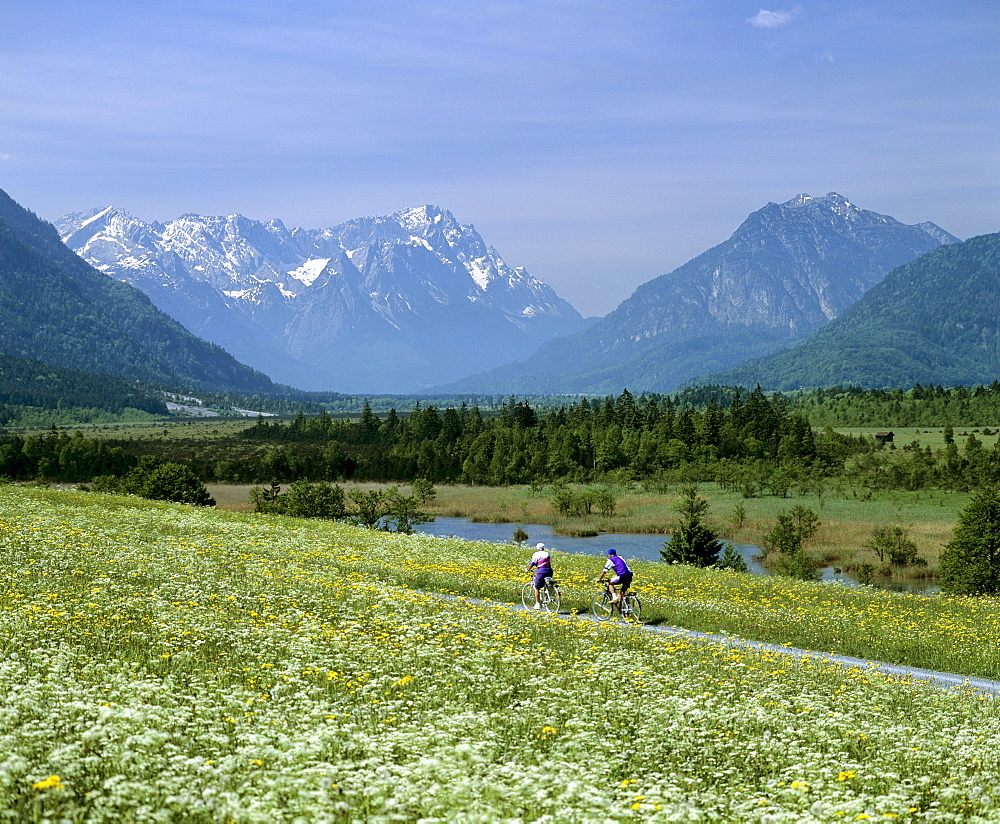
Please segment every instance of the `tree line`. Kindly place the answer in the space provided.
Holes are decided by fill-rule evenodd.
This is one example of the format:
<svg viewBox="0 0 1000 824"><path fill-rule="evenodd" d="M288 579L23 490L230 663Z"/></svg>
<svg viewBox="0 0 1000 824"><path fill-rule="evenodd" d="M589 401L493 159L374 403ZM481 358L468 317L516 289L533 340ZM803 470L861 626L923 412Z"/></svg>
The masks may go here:
<svg viewBox="0 0 1000 824"><path fill-rule="evenodd" d="M787 496L792 490L815 491L830 483L849 483L872 489L975 489L1000 482L1000 453L972 434L946 427L944 448L935 449L915 443L888 446L869 437L836 433L829 425L815 428L814 411L835 408L843 413L840 420L883 412L881 422L933 403L939 415L982 414L995 407L1000 422L1000 383L971 390L915 387L907 392L839 388L793 396L719 387L692 390L671 396L622 394L601 399L581 398L542 410L523 399L508 398L495 413L464 404L443 408L417 403L409 414L377 413L367 403L356 417L334 417L327 413L283 419L259 417L238 434L204 438L121 439L91 438L57 429L33 435L0 434L0 475L19 480L39 478L71 482L127 473L144 455L189 466L201 480L258 484L298 481L353 481L460 483L487 485L639 482L653 488L681 483L716 482L750 497L761 495Z"/></svg>
<svg viewBox="0 0 1000 824"><path fill-rule="evenodd" d="M495 415L484 415L478 407L418 407L405 418L392 410L383 418L367 407L353 420L299 416L289 422L260 418L240 436L247 444L268 445L263 462L283 472L324 473L335 478L382 481L426 478L435 483L457 482L488 485L518 484L557 479L581 483L607 477L643 478L677 472L700 476L718 461L785 461L807 471L817 463L836 462L842 447L837 438L817 437L804 416L790 410L780 397L767 398L759 388L744 396L736 392L725 409L711 400L705 409L679 408L668 395L635 398L626 390L618 398L583 399L542 415L526 401L510 398ZM238 475L250 467L235 465L218 467Z"/></svg>

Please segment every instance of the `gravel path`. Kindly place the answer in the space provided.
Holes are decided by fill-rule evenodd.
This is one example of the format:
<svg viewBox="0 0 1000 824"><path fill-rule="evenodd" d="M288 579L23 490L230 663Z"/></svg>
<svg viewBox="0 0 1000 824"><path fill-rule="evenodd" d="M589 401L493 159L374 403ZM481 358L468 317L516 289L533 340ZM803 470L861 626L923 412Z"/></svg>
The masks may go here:
<svg viewBox="0 0 1000 824"><path fill-rule="evenodd" d="M935 687L948 690L974 690L990 696L1000 695L1000 681L891 664L850 656L799 649L778 644L756 642L732 636L700 632L676 627L666 627L646 624L641 627L646 631L716 643L723 643L735 647L771 653L778 653L800 658L814 658L819 661L838 664L846 668L861 668L900 678L908 678L915 682L923 682ZM559 617L564 619L575 618L594 621L602 620L584 613L576 615L561 612ZM475 599L466 599L480 603L500 603ZM525 610L521 605L507 605L514 609Z"/></svg>
<svg viewBox="0 0 1000 824"><path fill-rule="evenodd" d="M916 682L926 682L938 688L960 690L976 690L988 695L1000 695L1000 681L897 665L844 655L811 651L775 644L756 642L730 636L697 632L673 627L664 627L645 625L646 630L677 636L689 637L753 650L786 654L800 658L814 658L822 662L832 662L848 668L856 667L902 678L909 678Z"/></svg>

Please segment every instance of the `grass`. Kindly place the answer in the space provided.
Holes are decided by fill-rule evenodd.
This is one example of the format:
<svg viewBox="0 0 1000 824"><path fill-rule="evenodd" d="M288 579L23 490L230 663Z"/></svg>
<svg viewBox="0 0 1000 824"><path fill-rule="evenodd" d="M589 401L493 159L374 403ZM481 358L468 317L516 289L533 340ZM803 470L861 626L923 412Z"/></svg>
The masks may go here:
<svg viewBox="0 0 1000 824"><path fill-rule="evenodd" d="M737 635L760 641L768 641L922 667L1000 678L1000 649L995 649L994 631L1000 638L994 600L956 599L901 594L866 588L849 588L834 584L806 584L775 577L725 574L655 563L640 564L644 596L644 617L648 622ZM372 574L403 584L503 600L518 588L510 573L524 563L514 547L458 541L467 562L471 547L486 547L487 566L477 555L472 569L479 570L456 589L452 576L457 568L447 567L444 575L436 575L418 559L406 560L402 574L397 564L372 566ZM818 538L861 512L874 512L873 524L881 517L938 514L943 510L951 512L964 503L962 496L916 500L911 496L872 502L848 499L815 504L823 522ZM498 505L526 499L537 505L547 499L524 488L438 487L437 513L453 516L454 500L481 501L492 492ZM559 576L568 578L567 606L584 611L589 601L593 559L569 554L560 556ZM960 625L989 627L984 636L971 645L957 644L947 630L931 631L931 626L952 627ZM758 515L764 522L781 508L789 508L793 502L781 499L752 499L743 502L748 510L759 504ZM943 525L951 521L926 522L944 539ZM971 612L962 619L951 613L957 603ZM855 530L859 544L868 536L861 526ZM716 491L713 507L726 498ZM747 528L733 537L755 535ZM673 497L659 496L664 508ZM895 621L885 620L888 613L895 613Z"/></svg>
<svg viewBox="0 0 1000 824"><path fill-rule="evenodd" d="M945 445L945 431L943 427L833 427L834 431L843 434L857 435L862 434L869 438L882 431L892 431L894 435L892 443L897 449L915 442L923 448L929 446L934 450L942 450ZM965 441L970 434L976 437L986 449L993 449L1000 440L1000 430L992 427L953 426L954 441L959 448L964 448ZM990 434L984 434L985 430L989 430Z"/></svg>
<svg viewBox="0 0 1000 824"><path fill-rule="evenodd" d="M905 526L927 566L896 570L897 578L933 576L942 547L951 539L958 513L968 504L968 493L925 492L872 493L847 489L838 493L787 498L765 497L744 499L739 493L720 489L716 484L701 484L698 492L710 501L709 521L727 540L760 545L780 513L798 505L813 509L822 523L807 548L826 565L855 570L863 563L878 564L876 556L863 546L877 526ZM438 485L436 498L426 508L429 513L443 517L462 517L481 522L521 524L537 523L551 525L557 534L578 537L605 532L669 534L678 518L674 508L679 492L660 493L618 488L619 505L614 517L563 518L553 510L549 491L534 492L527 486L499 487ZM209 485L209 490L222 509L249 511L249 486ZM733 512L742 505L746 516L742 526L738 526ZM371 484L343 485L347 488L372 489L385 485Z"/></svg>
<svg viewBox="0 0 1000 824"><path fill-rule="evenodd" d="M17 821L345 822L350 821L681 821L1000 820L993 779L1000 770L1000 706L973 693L940 691L869 671L740 650L622 626L552 618L436 596L426 590L469 592L513 602L521 586L523 561L515 547L369 532L336 524L192 508L109 496L0 487L0 693L0 816ZM871 650L994 675L1000 630L996 600L920 598L844 588L761 579L649 564L638 571L646 611L662 620L719 629L754 624L762 637L817 638L842 647L870 642ZM587 559L558 556L559 577L578 606L590 596Z"/></svg>

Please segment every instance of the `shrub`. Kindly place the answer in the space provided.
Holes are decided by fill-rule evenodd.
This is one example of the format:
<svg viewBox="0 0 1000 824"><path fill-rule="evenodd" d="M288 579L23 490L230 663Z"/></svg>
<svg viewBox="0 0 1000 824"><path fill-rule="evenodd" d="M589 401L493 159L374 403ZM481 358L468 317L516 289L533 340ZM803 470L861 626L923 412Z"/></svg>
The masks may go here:
<svg viewBox="0 0 1000 824"><path fill-rule="evenodd" d="M211 496L202 482L191 468L185 465L161 460L152 456L143 456L136 467L132 468L122 479L115 479L111 476L99 476L93 479L92 488L96 491L116 492L136 495L146 498L203 506L214 506L216 502Z"/></svg>
<svg viewBox="0 0 1000 824"><path fill-rule="evenodd" d="M251 490L250 497L255 507L256 511L298 517L341 519L346 515L345 496L342 487L323 482L311 483L303 479L292 483L286 492L282 493L277 483L272 482L270 488L255 488Z"/></svg>
<svg viewBox="0 0 1000 824"><path fill-rule="evenodd" d="M915 543L909 538L907 530L899 526L892 527L878 527L873 530L872 535L863 547L872 551L880 562L886 562L893 566L908 566L917 562L917 548Z"/></svg>

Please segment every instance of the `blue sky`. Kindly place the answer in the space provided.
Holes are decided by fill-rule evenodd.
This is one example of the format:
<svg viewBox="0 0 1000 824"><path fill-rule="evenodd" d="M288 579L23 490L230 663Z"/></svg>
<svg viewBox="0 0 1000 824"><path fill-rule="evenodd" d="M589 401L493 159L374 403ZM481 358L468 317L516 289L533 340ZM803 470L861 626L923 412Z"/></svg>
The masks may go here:
<svg viewBox="0 0 1000 824"><path fill-rule="evenodd" d="M440 205L477 228L511 265L525 266L586 314L606 314L639 285L726 239L749 213L769 202L836 191L860 206L911 223L930 220L962 238L1000 230L1000 3L995 0L843 0L773 4L735 0L428 0L273 0L38 1L0 8L0 188L47 220L93 206L118 205L149 221L187 213L244 215L314 228L427 203Z"/></svg>

